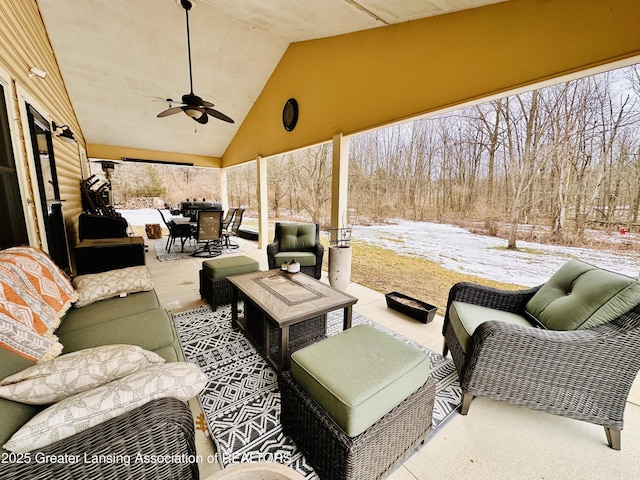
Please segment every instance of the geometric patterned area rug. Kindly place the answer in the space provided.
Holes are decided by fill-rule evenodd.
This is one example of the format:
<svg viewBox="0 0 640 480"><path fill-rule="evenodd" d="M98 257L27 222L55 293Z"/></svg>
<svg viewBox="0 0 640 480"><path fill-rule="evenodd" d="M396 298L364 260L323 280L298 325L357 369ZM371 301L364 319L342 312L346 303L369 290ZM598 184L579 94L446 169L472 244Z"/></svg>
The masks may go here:
<svg viewBox="0 0 640 480"><path fill-rule="evenodd" d="M174 243L169 252L165 248L167 240L168 239L162 238L155 241L155 249L156 255L159 261L162 262L187 258L193 258L192 253L196 250L197 246L192 240L188 240L185 244L183 250L179 239ZM221 254L232 253L238 253L242 251L242 249L236 248L222 248ZM209 257L197 257L205 259Z"/></svg>
<svg viewBox="0 0 640 480"><path fill-rule="evenodd" d="M240 331L231 327L231 305L223 305L213 312L208 304L189 311L173 314L174 321L186 360L197 364L208 377L208 384L198 397L222 467L237 463L263 461L280 463L291 467L308 479L318 478L292 440L283 433L279 419L280 409L280 399L277 373ZM460 405L461 393L458 377L452 361L353 312L353 325L366 323L397 337L426 353L431 361L431 372L436 384L436 397L434 407L432 436ZM329 336L342 330L342 310L328 313L327 323Z"/></svg>

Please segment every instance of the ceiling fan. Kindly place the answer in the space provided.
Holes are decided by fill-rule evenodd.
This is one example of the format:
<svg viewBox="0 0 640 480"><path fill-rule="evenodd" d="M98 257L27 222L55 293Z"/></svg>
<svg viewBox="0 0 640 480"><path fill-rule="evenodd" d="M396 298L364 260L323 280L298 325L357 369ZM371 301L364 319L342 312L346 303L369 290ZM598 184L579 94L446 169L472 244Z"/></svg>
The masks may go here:
<svg viewBox="0 0 640 480"><path fill-rule="evenodd" d="M188 0L179 0L180 5L185 9L186 19L187 38L190 84L190 93L182 95L182 105L169 108L159 113L156 117L165 117L179 112L183 112L195 121L201 124L207 124L209 115L229 123L235 123L231 118L219 111L212 108L214 104L204 100L193 93L192 65L191 56L189 22L189 11L192 7L192 2Z"/></svg>

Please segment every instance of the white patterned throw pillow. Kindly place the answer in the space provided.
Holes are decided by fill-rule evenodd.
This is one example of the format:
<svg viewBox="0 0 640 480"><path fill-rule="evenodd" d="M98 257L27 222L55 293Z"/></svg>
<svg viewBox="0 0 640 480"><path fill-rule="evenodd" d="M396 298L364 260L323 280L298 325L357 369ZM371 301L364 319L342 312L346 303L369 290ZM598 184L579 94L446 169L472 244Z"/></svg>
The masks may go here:
<svg viewBox="0 0 640 480"><path fill-rule="evenodd" d="M54 403L70 396L105 384L155 364L165 363L164 359L157 354L143 349L139 346L122 344L96 347L65 354L52 360L29 367L0 381L0 397L19 402L36 405Z"/></svg>
<svg viewBox="0 0 640 480"><path fill-rule="evenodd" d="M105 421L128 412L155 399L171 397L186 401L197 395L206 385L207 377L195 364L176 362L152 366L104 385L67 398L49 407L35 416L16 432L2 447L10 452L23 453L40 448L88 429Z"/></svg>
<svg viewBox="0 0 640 480"><path fill-rule="evenodd" d="M73 282L78 294L78 298L74 305L77 309L97 301L130 293L153 290L153 285L148 267L144 266L135 266L112 270L100 273L81 275L74 278Z"/></svg>

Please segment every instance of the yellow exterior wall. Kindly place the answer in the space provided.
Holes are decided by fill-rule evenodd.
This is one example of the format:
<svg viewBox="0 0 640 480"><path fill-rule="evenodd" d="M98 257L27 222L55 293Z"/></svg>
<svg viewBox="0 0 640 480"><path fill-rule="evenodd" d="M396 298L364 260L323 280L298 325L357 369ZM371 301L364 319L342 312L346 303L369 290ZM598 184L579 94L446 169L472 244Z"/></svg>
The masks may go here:
<svg viewBox="0 0 640 480"><path fill-rule="evenodd" d="M636 0L514 0L479 8L351 34L290 45L255 104L223 156L222 165L226 167L254 159L259 155L266 157L330 140L337 133L351 134L512 90L615 61L640 55L640 2ZM293 132L284 131L281 119L283 104L290 97L296 98L300 106L298 125Z"/></svg>
<svg viewBox="0 0 640 480"><path fill-rule="evenodd" d="M175 153L160 151L135 148L96 144L88 144L88 155L92 158L119 160L123 158L130 158L154 161L182 163L189 165L190 164L200 167L210 167L219 168L221 165L221 159L216 157L211 157L199 155Z"/></svg>
<svg viewBox="0 0 640 480"><path fill-rule="evenodd" d="M42 21L36 0L0 1L0 65L10 76L12 94L16 102L19 119L15 119L17 133L14 143L16 162L26 175L29 188L22 188L21 195L24 203L38 197L33 189L35 174L29 161L31 145L29 138L29 131L24 129L24 103L26 98L42 109L39 113L61 125L68 124L80 144L69 144L52 135L61 198L65 200L63 208L69 237L73 243L77 230L77 216L82 210L79 183L81 179L81 171L79 147L84 144L78 121L72 106L44 25ZM39 238L30 240L33 245L42 247L42 234L38 226L36 202L29 201L28 206L30 228L38 233ZM46 78L29 77L30 67L36 67L47 72Z"/></svg>

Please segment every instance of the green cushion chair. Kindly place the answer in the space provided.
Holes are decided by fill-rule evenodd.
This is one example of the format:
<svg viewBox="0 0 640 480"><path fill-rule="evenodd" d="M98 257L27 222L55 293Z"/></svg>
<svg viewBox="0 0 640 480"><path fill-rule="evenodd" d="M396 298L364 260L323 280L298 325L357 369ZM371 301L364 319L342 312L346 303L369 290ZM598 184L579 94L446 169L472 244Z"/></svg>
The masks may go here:
<svg viewBox="0 0 640 480"><path fill-rule="evenodd" d="M275 222L274 241L267 246L267 252L269 269L281 268L283 263L295 260L300 263L302 272L317 279L321 278L324 247L320 242L319 233L319 224L309 223L287 223Z"/></svg>
<svg viewBox="0 0 640 480"><path fill-rule="evenodd" d="M609 446L619 450L624 411L631 384L640 368L640 284L636 279L602 269L577 260L569 260L545 284L531 289L506 291L465 282L454 285L449 294L443 330L445 356L450 351L460 378L463 396L462 413L467 414L473 396L482 396L604 426Z"/></svg>

